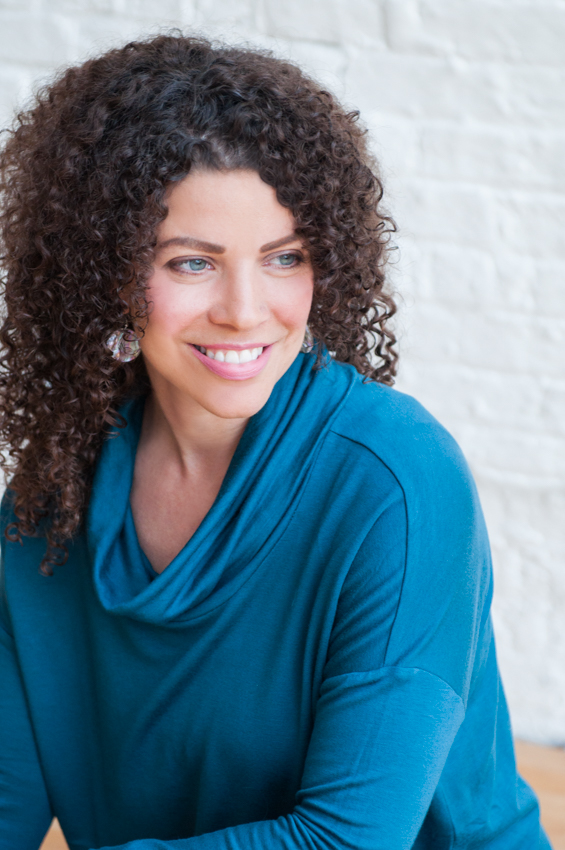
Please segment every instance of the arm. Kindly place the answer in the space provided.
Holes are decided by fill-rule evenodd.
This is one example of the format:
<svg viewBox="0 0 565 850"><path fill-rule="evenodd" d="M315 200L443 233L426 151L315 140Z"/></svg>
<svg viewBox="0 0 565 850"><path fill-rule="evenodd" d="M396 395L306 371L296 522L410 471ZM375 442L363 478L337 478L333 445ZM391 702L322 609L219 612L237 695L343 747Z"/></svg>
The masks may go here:
<svg viewBox="0 0 565 850"><path fill-rule="evenodd" d="M315 726L296 806L291 814L277 819L236 826L191 838L172 841L145 839L121 845L119 850L398 850L412 846L425 815L450 747L463 715L462 703L449 687L423 671L391 668L372 674L353 674L326 681L319 703Z"/></svg>
<svg viewBox="0 0 565 850"><path fill-rule="evenodd" d="M0 847L4 850L37 850L52 820L52 815L42 775L14 649L13 640L0 619Z"/></svg>

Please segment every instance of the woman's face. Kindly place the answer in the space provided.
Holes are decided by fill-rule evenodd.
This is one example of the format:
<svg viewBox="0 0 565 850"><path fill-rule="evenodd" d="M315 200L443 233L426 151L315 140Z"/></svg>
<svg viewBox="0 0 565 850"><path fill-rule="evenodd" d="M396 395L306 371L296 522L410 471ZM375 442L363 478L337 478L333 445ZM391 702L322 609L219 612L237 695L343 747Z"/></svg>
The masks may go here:
<svg viewBox="0 0 565 850"><path fill-rule="evenodd" d="M296 358L303 340L313 294L313 274L308 255L295 233L294 216L277 201L275 191L250 170L223 172L201 170L193 172L168 193L168 215L159 228L154 269L148 283L149 318L140 344L152 385L160 398L165 394L170 402L198 406L221 418L248 418L264 406L275 384Z"/></svg>

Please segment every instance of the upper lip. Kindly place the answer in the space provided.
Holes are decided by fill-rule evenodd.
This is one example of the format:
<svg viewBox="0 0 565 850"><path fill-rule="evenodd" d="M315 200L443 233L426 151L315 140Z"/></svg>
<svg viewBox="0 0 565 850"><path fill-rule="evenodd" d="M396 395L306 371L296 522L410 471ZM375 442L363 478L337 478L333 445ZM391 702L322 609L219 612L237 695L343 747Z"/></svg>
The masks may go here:
<svg viewBox="0 0 565 850"><path fill-rule="evenodd" d="M258 348L265 348L272 343L247 343L243 344L229 343L216 344L194 343L192 344L197 345L202 348L213 350L242 350Z"/></svg>

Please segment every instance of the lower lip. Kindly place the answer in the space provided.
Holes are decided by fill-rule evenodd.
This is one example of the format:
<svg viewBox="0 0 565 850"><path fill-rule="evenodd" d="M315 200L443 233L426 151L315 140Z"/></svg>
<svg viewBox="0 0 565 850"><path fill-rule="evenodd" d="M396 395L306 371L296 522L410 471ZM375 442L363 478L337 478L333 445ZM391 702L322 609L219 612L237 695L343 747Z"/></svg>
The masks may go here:
<svg viewBox="0 0 565 850"><path fill-rule="evenodd" d="M213 360L201 352L193 344L188 345L194 354L210 371L223 378L230 380L246 380L254 377L259 374L266 365L269 358L272 345L265 346L261 354L257 359L244 363L234 364Z"/></svg>

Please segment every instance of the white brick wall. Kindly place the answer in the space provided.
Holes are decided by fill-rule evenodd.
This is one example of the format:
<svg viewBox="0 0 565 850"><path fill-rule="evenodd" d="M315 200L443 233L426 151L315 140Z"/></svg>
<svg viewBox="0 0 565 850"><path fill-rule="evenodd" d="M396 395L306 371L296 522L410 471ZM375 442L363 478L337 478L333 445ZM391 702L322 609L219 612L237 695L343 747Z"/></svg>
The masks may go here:
<svg viewBox="0 0 565 850"><path fill-rule="evenodd" d="M516 733L533 740L565 745L565 5L564 0L159 0L0 0L0 117L2 124L35 84L61 64L75 61L116 42L174 24L267 46L304 64L348 103L361 109L383 164L391 208L400 226L400 254L393 278L404 299L400 321L403 363L399 387L419 397L458 438L476 475L492 539L496 577L495 617L500 657Z"/></svg>

